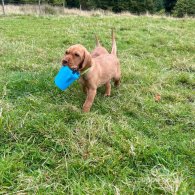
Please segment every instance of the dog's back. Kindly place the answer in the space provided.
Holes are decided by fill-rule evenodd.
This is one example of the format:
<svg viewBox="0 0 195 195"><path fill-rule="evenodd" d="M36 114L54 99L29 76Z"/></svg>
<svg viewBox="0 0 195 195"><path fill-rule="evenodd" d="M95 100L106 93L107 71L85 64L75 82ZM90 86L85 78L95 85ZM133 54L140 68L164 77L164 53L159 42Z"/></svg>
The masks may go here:
<svg viewBox="0 0 195 195"><path fill-rule="evenodd" d="M99 57L94 58L95 63L97 67L96 66L97 71L96 73L100 72L99 73L99 79L101 82L101 84L103 84L112 79L114 79L115 86L118 86L120 82L121 73L120 68L120 64L119 60L117 56L117 49L115 37L113 28L112 30L112 49L111 54L107 53L97 56Z"/></svg>
<svg viewBox="0 0 195 195"><path fill-rule="evenodd" d="M112 49L111 54L105 52L100 55L96 56L97 57L92 57L93 61L95 65L91 67L91 73L92 73L94 82L99 86L108 82L112 79L114 80L115 86L118 86L120 82L121 73L120 70L120 63L118 58L117 57L117 49L115 37L113 29L112 31ZM97 46L101 49L99 42L100 41L96 42Z"/></svg>
<svg viewBox="0 0 195 195"><path fill-rule="evenodd" d="M101 55L108 54L109 52L105 49L107 48L105 48L101 45L97 36L98 35L95 35L96 43L96 47L95 48L91 53L91 57L94 58L95 58Z"/></svg>
<svg viewBox="0 0 195 195"><path fill-rule="evenodd" d="M103 47L101 46L99 46L95 48L91 53L91 57L94 58L95 58L101 55L109 54L107 50Z"/></svg>

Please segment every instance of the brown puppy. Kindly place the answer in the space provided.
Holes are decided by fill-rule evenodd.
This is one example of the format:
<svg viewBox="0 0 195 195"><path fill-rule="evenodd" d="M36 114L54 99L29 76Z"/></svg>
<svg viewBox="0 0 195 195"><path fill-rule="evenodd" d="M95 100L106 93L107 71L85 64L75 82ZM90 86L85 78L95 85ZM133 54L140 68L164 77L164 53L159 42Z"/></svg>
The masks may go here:
<svg viewBox="0 0 195 195"><path fill-rule="evenodd" d="M113 31L112 33L112 50L111 54L102 54L98 56L94 57L90 55L86 48L79 44L71 46L72 47L68 48L62 61L62 65L67 65L72 69L78 70L81 73L80 82L82 84L83 88L87 95L86 101L85 102L83 106L83 111L85 112L89 112L92 105L97 92L97 88L100 86L105 84L106 87L105 96L110 96L111 92L111 86L110 82L113 78L115 85L115 86L119 86L121 74L120 69L120 64L116 54L117 50L116 47L116 43Z"/></svg>
<svg viewBox="0 0 195 195"><path fill-rule="evenodd" d="M91 53L91 57L94 58L104 54L109 54L109 52L105 49L107 48L105 48L101 45L97 36L98 35L95 35L96 43L96 47L95 48Z"/></svg>

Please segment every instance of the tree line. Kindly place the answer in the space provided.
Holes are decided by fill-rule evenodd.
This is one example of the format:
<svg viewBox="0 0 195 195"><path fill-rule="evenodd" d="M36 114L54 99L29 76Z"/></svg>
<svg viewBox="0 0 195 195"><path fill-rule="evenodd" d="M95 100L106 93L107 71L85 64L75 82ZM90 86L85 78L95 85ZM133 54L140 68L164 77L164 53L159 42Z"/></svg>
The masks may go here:
<svg viewBox="0 0 195 195"><path fill-rule="evenodd" d="M41 0L42 3L47 3L51 5L64 5L65 7L72 8L79 8L85 10L100 9L112 11L116 13L118 13L126 11L130 12L134 14L143 14L147 12L151 14L160 13L162 13L171 14L175 16L182 17L186 15L193 16L195 16L195 0ZM38 0L5 0L5 3L18 3L16 4L25 3L37 3Z"/></svg>

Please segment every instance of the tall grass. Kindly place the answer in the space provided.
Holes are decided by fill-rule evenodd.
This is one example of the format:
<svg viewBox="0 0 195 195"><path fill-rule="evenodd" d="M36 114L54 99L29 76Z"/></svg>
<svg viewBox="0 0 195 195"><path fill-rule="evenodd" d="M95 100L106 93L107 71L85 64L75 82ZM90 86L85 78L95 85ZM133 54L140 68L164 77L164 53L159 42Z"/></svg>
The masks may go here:
<svg viewBox="0 0 195 195"><path fill-rule="evenodd" d="M5 6L5 14L8 15L12 14L21 15L59 15L63 16L63 15L67 16L68 15L75 15L88 17L91 16L119 16L117 17L123 16L132 17L136 17L138 16L129 12L114 13L108 10L103 10L99 9L87 11L74 8L72 9L65 8L62 6L52 6L47 4L43 4L39 7L38 5L34 4L35 5L30 4L26 4L16 5L8 4L6 5ZM178 19L171 17L171 16L164 13L160 13L151 14L148 12L144 13L146 14L142 14L142 16L152 17L159 18L165 18ZM3 14L3 10L1 8L0 11L0 15ZM184 18L191 18L187 15L186 14Z"/></svg>
<svg viewBox="0 0 195 195"><path fill-rule="evenodd" d="M89 16L114 16L112 15L119 16L125 16L132 17L137 15L134 15L129 12L122 12L117 14L112 12L108 10L103 10L99 9L87 11L74 8L71 9L65 8L62 6L53 6L46 4L42 4L39 9L38 3L37 5L27 4L16 5L8 4L9 5L5 5L5 12L7 15L14 14L24 15L28 14L33 15L70 15ZM147 12L146 14L142 14L149 17L171 17L166 15L164 14L166 13L159 14L161 13L157 13L154 15L152 15ZM0 10L0 14L2 14L2 10Z"/></svg>
<svg viewBox="0 0 195 195"><path fill-rule="evenodd" d="M113 15L113 13L108 11L100 10L85 11L77 9L69 9L58 6L53 6L46 4L41 5L39 10L39 6L37 5L23 4L25 5L13 5L9 4L11 5L5 5L5 13L9 15L10 14L18 14L23 15L27 14L40 15L38 14L47 15L73 15L90 16L94 16L109 15Z"/></svg>

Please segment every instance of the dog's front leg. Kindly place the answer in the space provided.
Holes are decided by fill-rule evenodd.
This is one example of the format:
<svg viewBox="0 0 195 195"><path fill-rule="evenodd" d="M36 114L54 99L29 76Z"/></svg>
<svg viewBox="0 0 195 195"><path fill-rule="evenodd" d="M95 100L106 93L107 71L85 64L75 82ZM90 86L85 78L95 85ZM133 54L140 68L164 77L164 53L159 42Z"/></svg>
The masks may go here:
<svg viewBox="0 0 195 195"><path fill-rule="evenodd" d="M79 78L79 82L81 86L82 90L86 95L88 90L86 84L83 80L82 77L80 80Z"/></svg>
<svg viewBox="0 0 195 195"><path fill-rule="evenodd" d="M95 97L96 95L97 89L88 89L87 97L85 102L83 106L83 112L89 112L92 105Z"/></svg>

